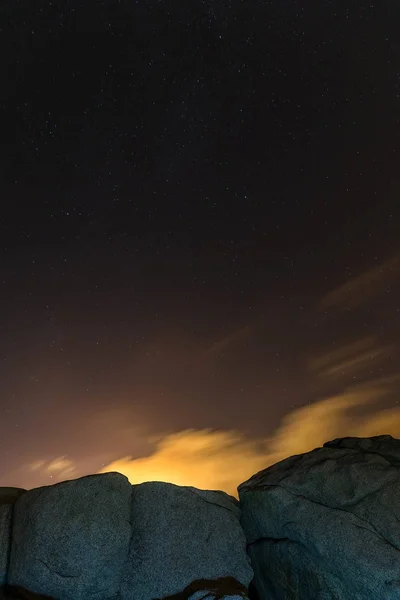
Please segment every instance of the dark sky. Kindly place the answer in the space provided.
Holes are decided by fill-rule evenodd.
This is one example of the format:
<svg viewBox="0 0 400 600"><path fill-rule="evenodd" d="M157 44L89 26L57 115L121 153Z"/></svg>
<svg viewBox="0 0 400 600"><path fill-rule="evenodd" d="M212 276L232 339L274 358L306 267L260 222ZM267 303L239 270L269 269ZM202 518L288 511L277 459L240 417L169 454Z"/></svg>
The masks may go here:
<svg viewBox="0 0 400 600"><path fill-rule="evenodd" d="M178 480L179 460L187 460L181 471L193 475L205 454L216 467L224 451L246 455L241 444L223 450L218 436L239 432L248 441L263 440L262 468L270 458L311 449L334 437L388 433L400 436L400 416L397 412L400 317L400 55L398 2L261 0L131 0L44 2L5 0L0 7L0 149L0 454L0 485L31 487L101 470L114 461L133 478L144 455L162 461L158 476ZM219 475L199 482L231 490ZM359 420L346 421L345 410L357 403ZM251 449L247 464L251 474L259 447ZM245 478L240 470L229 475L239 483ZM373 417L366 396L377 402ZM151 478L149 463L144 462L144 478ZM270 451L279 439L281 455Z"/></svg>

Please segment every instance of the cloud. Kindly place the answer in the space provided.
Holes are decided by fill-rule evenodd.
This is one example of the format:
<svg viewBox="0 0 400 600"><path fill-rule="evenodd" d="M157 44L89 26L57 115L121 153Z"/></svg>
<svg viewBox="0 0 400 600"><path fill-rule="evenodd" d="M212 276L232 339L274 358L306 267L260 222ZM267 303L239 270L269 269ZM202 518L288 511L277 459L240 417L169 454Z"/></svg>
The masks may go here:
<svg viewBox="0 0 400 600"><path fill-rule="evenodd" d="M187 429L178 432L166 431L150 435L148 406L130 402L126 407L116 400L111 408L93 412L88 409L75 429L75 440L84 439L87 443L82 452L81 445L75 459L56 450L53 457L43 460L41 451L33 463L32 448L24 465L13 474L8 471L4 485L38 486L83 476L96 471L100 473L117 471L127 476L132 485L147 481L162 481L205 489L218 489L237 497L237 486L257 472L290 456L310 451L335 438L348 436L363 437L386 434L400 439L400 407L374 410L374 403L394 393L399 388L400 374L372 380L374 372L381 372L381 361L393 353L394 347L383 343L374 336L365 336L309 360L309 366L314 390L320 385L320 400L296 409L284 416L276 430L266 437L250 438L241 430ZM396 256L330 292L320 303L319 308L343 310L358 307L392 285L399 274L400 256ZM246 345L250 337L266 323L262 316L244 326L233 331L196 355L196 366L206 366L217 357ZM187 369L190 362L188 348L176 335L174 346L177 350L171 356L170 344L149 346L147 354L155 354L164 371L172 369L175 363ZM154 376L154 364L145 362L140 365ZM280 398L265 398L268 403L279 403ZM347 382L363 380L363 384L348 386ZM253 407L249 406L242 410L251 411ZM391 361L387 361L386 369L390 368ZM326 390L335 391L328 396Z"/></svg>
<svg viewBox="0 0 400 600"><path fill-rule="evenodd" d="M252 470L259 470L265 467L265 456L258 451L259 442L246 439L244 435L237 431L218 431L209 429L199 430L189 429L167 436L160 440L154 453L146 458L134 459L128 456L115 461L103 468L100 472L118 471L126 475L132 483L140 483L146 481L163 481L183 485L199 487L201 489L220 489L235 496L237 484L248 477Z"/></svg>
<svg viewBox="0 0 400 600"><path fill-rule="evenodd" d="M28 470L33 471L45 472L58 480L70 479L75 476L77 476L78 470L74 462L69 459L65 456L61 456L50 460L38 460L28 465Z"/></svg>
<svg viewBox="0 0 400 600"><path fill-rule="evenodd" d="M356 386L339 395L297 409L285 416L275 433L268 438L250 440L238 431L198 430L190 429L160 438L153 454L147 457L138 459L127 456L106 465L100 472L118 471L126 475L132 484L148 481L162 481L205 489L220 489L237 498L237 486L257 472L290 456L310 451L337 437L355 436L360 437L383 434L389 434L400 438L400 407L382 411L362 417L351 415L351 410L374 402L389 392L395 378L387 378L365 385Z"/></svg>
<svg viewBox="0 0 400 600"><path fill-rule="evenodd" d="M134 407L117 407L95 413L85 424L85 429L97 442L96 451L90 456L81 456L78 463L65 455L46 460L37 460L25 466L24 482L28 473L35 477L36 486L88 475L101 466L99 473L116 471L125 475L133 485L148 481L161 481L204 489L222 490L237 498L237 486L259 471L290 456L310 451L335 438L349 436L364 437L387 434L400 439L400 407L374 411L374 403L392 394L399 387L400 375L396 374L372 380L368 370L369 380L361 384L346 386L342 384L343 391L298 408L283 417L277 429L267 437L249 438L242 430L188 429L178 432L165 431L150 435L146 427L136 425L142 421ZM371 336L349 343L310 361L310 369L319 379L336 378L342 373L352 376L360 369L369 366L374 356L378 360L387 350ZM248 330L244 328L228 338L219 347L229 346L247 335ZM121 456L109 452L112 447L120 450Z"/></svg>
<svg viewBox="0 0 400 600"><path fill-rule="evenodd" d="M309 364L311 371L316 371L320 373L325 371L335 364L339 364L347 361L349 356L356 355L367 350L371 350L375 344L375 337L369 336L348 344L341 346L335 350L318 357L311 360Z"/></svg>
<svg viewBox="0 0 400 600"><path fill-rule="evenodd" d="M325 311L332 308L341 311L356 308L372 300L398 280L400 269L400 255L396 255L383 263L372 268L357 276L329 292L322 300L319 304L318 309Z"/></svg>
<svg viewBox="0 0 400 600"><path fill-rule="evenodd" d="M275 432L268 437L250 439L242 432L236 430L188 429L175 433L167 433L148 436L147 442L156 448L149 456L138 458L127 455L105 464L98 472L103 473L115 471L122 473L134 484L150 481L163 481L185 486L193 486L203 489L222 490L237 498L237 486L257 472L290 456L310 451L337 437L355 436L362 437L385 434L400 438L400 407L386 409L359 416L352 414L357 408L373 407L373 403L392 391L394 385L398 384L400 376L393 376L349 388L342 393L296 409L284 417ZM67 456L60 456L49 460L40 460L27 464L24 471L36 475L37 481L32 487L84 476L92 473L93 456L90 460L71 461Z"/></svg>
<svg viewBox="0 0 400 600"><path fill-rule="evenodd" d="M263 315L254 319L249 323L235 330L214 343L200 354L200 361L206 361L224 355L225 352L234 348L250 338L265 322L265 317Z"/></svg>
<svg viewBox="0 0 400 600"><path fill-rule="evenodd" d="M357 372L375 365L378 362L389 357L394 348L394 345L379 345L376 339L372 336L363 338L351 343L343 345L331 352L310 360L309 365L310 370L319 378L337 379L343 376L355 376Z"/></svg>

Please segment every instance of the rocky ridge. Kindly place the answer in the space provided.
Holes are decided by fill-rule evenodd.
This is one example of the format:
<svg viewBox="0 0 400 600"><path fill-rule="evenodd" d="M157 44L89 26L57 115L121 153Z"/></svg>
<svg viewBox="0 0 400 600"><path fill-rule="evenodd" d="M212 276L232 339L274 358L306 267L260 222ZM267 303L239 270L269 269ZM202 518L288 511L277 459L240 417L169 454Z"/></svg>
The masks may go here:
<svg viewBox="0 0 400 600"><path fill-rule="evenodd" d="M339 438L306 453L290 457L259 472L238 486L240 501L224 492L158 482L131 485L126 477L119 473L92 475L27 491L19 488L0 488L0 599L40 600L219 600L397 600L400 596L400 441L388 435L367 438Z"/></svg>

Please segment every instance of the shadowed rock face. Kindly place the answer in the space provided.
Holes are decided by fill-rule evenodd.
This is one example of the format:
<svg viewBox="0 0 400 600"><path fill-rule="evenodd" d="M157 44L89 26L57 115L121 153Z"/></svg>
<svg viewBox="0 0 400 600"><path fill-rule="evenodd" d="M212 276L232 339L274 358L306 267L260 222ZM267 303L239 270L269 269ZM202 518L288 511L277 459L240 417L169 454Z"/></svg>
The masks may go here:
<svg viewBox="0 0 400 600"><path fill-rule="evenodd" d="M248 599L248 589L233 577L228 576L215 579L199 579L194 581L190 584L182 591L175 594L153 600L189 600L198 592L207 592L202 598L204 599L208 598L216 600L222 600L225 598L232 597Z"/></svg>
<svg viewBox="0 0 400 600"><path fill-rule="evenodd" d="M0 487L0 594L1 592L1 586L4 586L6 582L6 576L9 566L9 561L11 545L11 535L14 509L13 508L15 503L22 495L26 493L25 489L13 487Z"/></svg>
<svg viewBox="0 0 400 600"><path fill-rule="evenodd" d="M22 488L10 487L0 487L0 504L14 504L18 498L26 492L26 490Z"/></svg>
<svg viewBox="0 0 400 600"><path fill-rule="evenodd" d="M4 589L0 590L0 600L58 600L50 596L41 595L30 591L22 587L18 586L4 586Z"/></svg>
<svg viewBox="0 0 400 600"><path fill-rule="evenodd" d="M333 440L310 452L288 458L256 474L238 487L241 504L241 523L247 537L247 548L255 575L253 582L261 598L279 600L364 600L368 598L383 600L398 600L400 595L400 441L388 435L366 438L345 438Z"/></svg>

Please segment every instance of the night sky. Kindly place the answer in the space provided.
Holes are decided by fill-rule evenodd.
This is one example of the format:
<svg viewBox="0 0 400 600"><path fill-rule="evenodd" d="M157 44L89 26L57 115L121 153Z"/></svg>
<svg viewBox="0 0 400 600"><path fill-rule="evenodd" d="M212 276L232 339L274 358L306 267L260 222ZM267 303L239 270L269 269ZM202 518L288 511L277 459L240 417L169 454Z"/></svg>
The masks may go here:
<svg viewBox="0 0 400 600"><path fill-rule="evenodd" d="M335 437L389 434L400 438L400 350L400 50L398 1L272 0L75 0L40 2L5 0L0 5L0 387L0 484L31 488L102 471L119 470L133 483L155 479L236 493L236 486L257 471L292 454L308 451Z"/></svg>

